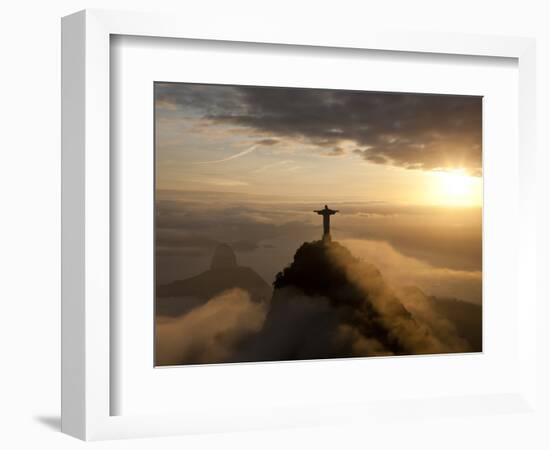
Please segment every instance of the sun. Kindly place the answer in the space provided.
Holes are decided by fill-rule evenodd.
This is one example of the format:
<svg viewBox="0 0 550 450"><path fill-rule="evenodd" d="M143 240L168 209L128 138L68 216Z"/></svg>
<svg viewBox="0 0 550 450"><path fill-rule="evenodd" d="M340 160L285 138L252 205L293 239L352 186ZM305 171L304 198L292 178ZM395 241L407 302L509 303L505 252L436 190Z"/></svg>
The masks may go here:
<svg viewBox="0 0 550 450"><path fill-rule="evenodd" d="M441 171L433 172L436 180L434 188L439 203L450 205L470 205L481 204L481 178L470 176L462 169L455 169L450 171Z"/></svg>

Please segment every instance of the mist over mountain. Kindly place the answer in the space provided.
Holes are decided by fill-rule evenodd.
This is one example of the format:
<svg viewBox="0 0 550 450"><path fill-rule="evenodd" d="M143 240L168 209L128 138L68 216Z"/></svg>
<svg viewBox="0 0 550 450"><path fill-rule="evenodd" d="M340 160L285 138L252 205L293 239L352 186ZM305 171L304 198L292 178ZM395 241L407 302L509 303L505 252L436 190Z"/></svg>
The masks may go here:
<svg viewBox="0 0 550 450"><path fill-rule="evenodd" d="M453 298L444 298L433 296L428 296L418 288L409 286L398 290L406 308L417 318L429 322L434 322L434 313L438 318L440 327L445 325L454 328L457 334L465 339L469 345L470 351L477 352L482 352L482 310L481 305L474 304Z"/></svg>
<svg viewBox="0 0 550 450"><path fill-rule="evenodd" d="M292 360L346 357L464 352L473 350L471 344L459 334L455 326L428 303L427 298L418 290L415 298L404 292L400 294L389 286L378 269L373 265L355 258L347 248L336 242L316 241L303 244L297 251L291 264L277 275L274 285L275 289L262 331L252 345L247 359ZM404 305L409 303L410 311Z"/></svg>
<svg viewBox="0 0 550 450"><path fill-rule="evenodd" d="M195 276L163 285L157 286L156 315L175 317L187 312L196 307L203 304L219 294L231 289L241 289L247 293L252 301L259 302L268 301L271 296L272 289L253 269L238 265L236 256L232 248L226 244L220 244L215 249L209 269Z"/></svg>
<svg viewBox="0 0 550 450"><path fill-rule="evenodd" d="M482 309L481 305L473 304L456 299L451 299L432 297L427 298L434 309L454 324L458 333L468 341L472 352L482 352L483 335L482 316Z"/></svg>
<svg viewBox="0 0 550 450"><path fill-rule="evenodd" d="M401 288L390 286L376 266L357 258L344 246L337 242L314 241L304 243L298 248L291 263L278 274L273 283L273 294L270 300L264 298L270 287L250 269L239 267L230 248L222 247L217 250L210 269L197 276L159 287L157 293L157 342L164 356L156 363L177 364L287 360L444 353L481 351L481 307L456 300L431 298L415 287ZM194 303L189 298L201 299Z"/></svg>
<svg viewBox="0 0 550 450"><path fill-rule="evenodd" d="M468 305L454 298L481 305L483 296L482 96L369 91L157 82L154 91L155 121L155 202L156 362L161 365L429 354L477 351L481 350L481 306Z"/></svg>
<svg viewBox="0 0 550 450"><path fill-rule="evenodd" d="M271 285L277 273L287 266L302 243L319 239L319 216L310 213L319 206L319 202L307 201L299 203L283 198L223 193L159 191L156 248L156 279L158 284L166 284L191 277L210 266L213 252L220 243L228 243L236 253L240 265L250 267ZM348 248L354 256L374 264L383 274L387 283L396 286L416 286L431 295L448 298L457 298L480 305L482 296L481 249L481 208L452 208L397 205L391 203L359 201L339 204L343 209L334 225L340 243Z"/></svg>

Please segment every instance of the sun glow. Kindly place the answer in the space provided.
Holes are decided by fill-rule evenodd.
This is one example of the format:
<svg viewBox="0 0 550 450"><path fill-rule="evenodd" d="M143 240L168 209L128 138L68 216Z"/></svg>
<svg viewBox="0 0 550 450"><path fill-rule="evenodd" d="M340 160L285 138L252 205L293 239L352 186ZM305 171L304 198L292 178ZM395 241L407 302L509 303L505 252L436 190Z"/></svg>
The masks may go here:
<svg viewBox="0 0 550 450"><path fill-rule="evenodd" d="M450 171L443 171L433 172L436 182L434 188L438 203L449 205L476 205L481 204L482 199L481 190L482 183L480 177L475 177L468 175L462 168Z"/></svg>

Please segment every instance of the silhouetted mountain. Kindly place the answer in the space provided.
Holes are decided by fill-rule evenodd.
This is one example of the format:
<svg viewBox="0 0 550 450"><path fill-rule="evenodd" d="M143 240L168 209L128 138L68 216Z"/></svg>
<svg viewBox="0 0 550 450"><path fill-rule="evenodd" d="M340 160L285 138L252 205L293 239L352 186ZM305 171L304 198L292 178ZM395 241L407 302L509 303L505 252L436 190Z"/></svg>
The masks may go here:
<svg viewBox="0 0 550 450"><path fill-rule="evenodd" d="M233 250L229 245L225 244L221 244L216 247L211 263L210 268L211 270L232 269L238 267L237 263L236 256Z"/></svg>
<svg viewBox="0 0 550 450"><path fill-rule="evenodd" d="M386 283L376 267L354 257L348 249L336 242L317 241L303 244L297 251L291 264L276 276L272 300L263 329L251 347L248 359L287 360L401 354L437 353L445 350L444 345L432 335L426 326L417 322ZM459 351L451 347L448 351Z"/></svg>
<svg viewBox="0 0 550 450"><path fill-rule="evenodd" d="M276 291L288 287L297 288L307 295L312 296L320 295L329 298L334 306L350 306L355 307L364 303L366 293L361 287L351 282L348 267L353 266L360 267L365 277L380 285L384 283L380 272L374 265L363 262L354 257L348 249L337 242L325 241L315 241L302 244L297 251L291 264L281 272L277 274L273 284Z"/></svg>
<svg viewBox="0 0 550 450"><path fill-rule="evenodd" d="M197 306L203 304L214 296L232 288L240 288L248 292L252 300L258 302L269 300L272 292L271 288L255 271L248 267L238 266L235 254L229 245L221 244L215 250L209 270L188 279L178 280L168 284L158 286L156 290L156 315L177 316L185 313Z"/></svg>

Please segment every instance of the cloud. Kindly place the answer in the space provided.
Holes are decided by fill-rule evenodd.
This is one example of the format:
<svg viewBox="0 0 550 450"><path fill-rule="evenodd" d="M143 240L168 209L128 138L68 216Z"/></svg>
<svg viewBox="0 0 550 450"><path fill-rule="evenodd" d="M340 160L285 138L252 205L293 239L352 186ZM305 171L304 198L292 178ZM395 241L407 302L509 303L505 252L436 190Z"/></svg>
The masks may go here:
<svg viewBox="0 0 550 450"><path fill-rule="evenodd" d="M342 240L342 244L350 248L354 255L377 266L391 284L397 288L409 286L417 286L432 295L448 298L457 298L474 303L480 304L482 299L482 275L481 271L456 270L434 266L421 260L403 255L387 242L383 241L355 240Z"/></svg>
<svg viewBox="0 0 550 450"><path fill-rule="evenodd" d="M398 291L390 284L386 280L374 265L356 260L339 246L331 246L328 251L328 255L335 267L345 272L348 283L363 294L363 302L368 302L378 316L378 320L387 335L383 340L374 336L387 351L395 351L396 347L399 354L414 354L460 352L468 350L468 343L457 334L456 329L442 326L438 321L443 320L437 313L429 308L426 303L423 310L424 314L411 315ZM369 328L371 319L367 315L368 307L362 306L352 323L359 332ZM418 299L411 298L407 300L410 306L418 304ZM384 336L384 332L380 332L380 337ZM433 332L434 327L439 333Z"/></svg>
<svg viewBox="0 0 550 450"><path fill-rule="evenodd" d="M388 282L374 265L359 261L344 247L335 242L328 246L319 241L304 244L296 252L293 262L279 274L275 283L275 290L264 325L259 333L252 336L243 347L238 359L247 361L313 359L358 356L375 356L443 353L471 351L470 343L460 335L453 323L437 311L425 295L419 290L398 290Z"/></svg>
<svg viewBox="0 0 550 450"><path fill-rule="evenodd" d="M179 248L183 247L186 248L205 249L210 250L219 244L219 241L202 235L189 233L184 230L174 229L162 229L161 233L157 233L156 242L157 248L166 248L164 247Z"/></svg>
<svg viewBox="0 0 550 450"><path fill-rule="evenodd" d="M257 270L266 281L271 282L281 267L291 259L296 249L302 242L319 239L322 229L319 217L311 212L321 205L312 202L294 203L279 198L211 192L158 191L156 225L157 247L157 277L164 283L194 275L208 264L208 259L216 245L222 242L230 244L243 255L243 262ZM459 298L474 302L481 298L481 208L452 208L403 206L377 202L348 203L334 205L340 212L333 221L333 239L346 243L354 253L368 261L371 260L391 276L401 267L409 269L401 271L402 279L409 279L428 293Z"/></svg>
<svg viewBox="0 0 550 450"><path fill-rule="evenodd" d="M156 95L157 105L169 111L176 108L217 123L242 127L264 135L264 144L283 138L302 142L305 140L321 149L321 154L339 154L343 143L354 144L356 155L369 162L422 170L463 168L473 175L481 175L482 115L482 97L466 96L333 90L240 86L226 86L165 83L157 85Z"/></svg>
<svg viewBox="0 0 550 450"><path fill-rule="evenodd" d="M175 318L156 316L155 345L155 365L164 365L197 364L203 363L231 361L243 340L261 329L265 316L265 305L251 301L250 297L246 291L239 289L231 289L211 299L205 304L194 309L185 315Z"/></svg>
<svg viewBox="0 0 550 450"><path fill-rule="evenodd" d="M258 249L259 247L258 243L256 242L245 240L241 240L235 241L230 243L230 246L237 252L250 252Z"/></svg>
<svg viewBox="0 0 550 450"><path fill-rule="evenodd" d="M275 293L272 302L262 329L245 344L239 354L239 360L246 361L263 361L322 358L333 357L341 352L348 345L345 341L336 342L335 333L339 324L339 318L326 297L306 295L299 290L286 288Z"/></svg>
<svg viewBox="0 0 550 450"><path fill-rule="evenodd" d="M226 113L231 110L238 114L241 94L237 87L225 85L215 85L184 83L161 83L155 83L155 103L157 111L161 113L178 109L187 113L199 116Z"/></svg>
<svg viewBox="0 0 550 450"><path fill-rule="evenodd" d="M277 139L270 138L266 138L258 141L257 140L257 144L268 146L270 146L278 144L280 141Z"/></svg>
<svg viewBox="0 0 550 450"><path fill-rule="evenodd" d="M257 173L262 172L269 170L278 169L279 169L283 166L284 166L293 162L292 160L282 160L280 161L274 162L260 167L257 169L253 171Z"/></svg>
<svg viewBox="0 0 550 450"><path fill-rule="evenodd" d="M453 270L480 271L482 260L482 210L478 207L452 208L436 207L405 206L386 204L350 204L339 207L341 214L335 224L339 231L338 238L374 241L385 241L402 254L425 262L435 267L447 268Z"/></svg>
<svg viewBox="0 0 550 450"><path fill-rule="evenodd" d="M200 165L211 164L215 164L230 161L241 157L251 153L256 150L257 146L258 145L254 145L238 153L225 158L215 160L205 161L191 162L190 164ZM223 185L227 185L225 184L220 184ZM219 184L221 183L216 183Z"/></svg>
<svg viewBox="0 0 550 450"><path fill-rule="evenodd" d="M341 156L345 154L346 153L344 149L342 147L338 147L339 146L332 148L332 149L325 153L323 153L323 156Z"/></svg>
<svg viewBox="0 0 550 450"><path fill-rule="evenodd" d="M228 290L177 318L156 317L156 364L164 365L327 358L358 356L378 356L480 351L481 323L475 306L459 302L453 303L427 296L417 287L400 287L370 262L362 261L340 244L334 243L328 246L319 241L304 244L296 253L293 262L277 278L272 300L268 303L252 302L248 293L240 289ZM376 250L391 254L387 263L404 264L401 270L405 273L414 265L388 248L387 244ZM463 323L454 321L454 315L448 311L462 311Z"/></svg>
<svg viewBox="0 0 550 450"><path fill-rule="evenodd" d="M465 351L471 349L477 351L482 351L481 342L475 342L475 339L471 341L467 339L472 336L462 336L459 331L457 325L448 317L443 314L438 307L443 301L439 299L431 300L418 288L408 287L410 288L400 289L396 291L402 303L405 307L413 316L417 322L425 324L429 327L430 331L445 347L454 351ZM477 326L482 327L480 321ZM478 331L481 336L481 329Z"/></svg>
<svg viewBox="0 0 550 450"><path fill-rule="evenodd" d="M386 164L390 163L390 161L387 156L386 156L382 154L376 154L371 152L367 150L356 149L352 152L359 155L365 160L365 161L370 162L377 164Z"/></svg>

